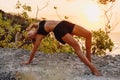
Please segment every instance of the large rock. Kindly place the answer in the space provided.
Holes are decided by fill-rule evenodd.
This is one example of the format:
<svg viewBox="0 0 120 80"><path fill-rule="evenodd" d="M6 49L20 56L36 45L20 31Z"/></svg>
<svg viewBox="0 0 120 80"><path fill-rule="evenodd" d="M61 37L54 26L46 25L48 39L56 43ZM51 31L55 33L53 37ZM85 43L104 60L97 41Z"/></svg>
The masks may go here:
<svg viewBox="0 0 120 80"><path fill-rule="evenodd" d="M97 77L91 74L91 72L87 66L85 66L83 62L81 62L77 56L72 54L65 53L45 54L41 52L37 52L34 59L32 63L28 65L22 65L21 62L24 61L28 60L30 51L25 50L21 49L14 49L4 48L0 48L0 80L37 80L119 80L120 78L120 55L113 57L109 55L103 57L99 57L94 55L92 57L92 62L100 71L103 75L104 76L98 77Z"/></svg>

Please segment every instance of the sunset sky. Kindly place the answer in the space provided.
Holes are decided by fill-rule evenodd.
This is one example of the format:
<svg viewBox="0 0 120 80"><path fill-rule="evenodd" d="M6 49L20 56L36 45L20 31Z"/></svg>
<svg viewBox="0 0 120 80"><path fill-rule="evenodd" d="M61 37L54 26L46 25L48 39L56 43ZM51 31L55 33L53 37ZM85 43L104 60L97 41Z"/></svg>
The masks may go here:
<svg viewBox="0 0 120 80"><path fill-rule="evenodd" d="M69 17L68 20L69 21L73 22L82 26L88 29L98 29L103 26L104 22L103 18L103 14L102 11L104 11L100 8L101 7L96 4L94 0L19 0L22 3L20 4L25 4L31 6L32 8L32 12L29 13L30 17L31 17L35 18L36 16L37 5L39 8L39 9L43 8L47 3L48 1L48 5L43 9L39 11L38 18L43 18L43 17L47 19L60 20L57 15L56 13L56 9L55 11L54 6L58 8L57 9L59 15L61 19L64 19L64 16L68 16ZM18 0L4 0L0 0L0 9L4 10L6 12L10 12L15 13L22 12L15 9L15 6Z"/></svg>

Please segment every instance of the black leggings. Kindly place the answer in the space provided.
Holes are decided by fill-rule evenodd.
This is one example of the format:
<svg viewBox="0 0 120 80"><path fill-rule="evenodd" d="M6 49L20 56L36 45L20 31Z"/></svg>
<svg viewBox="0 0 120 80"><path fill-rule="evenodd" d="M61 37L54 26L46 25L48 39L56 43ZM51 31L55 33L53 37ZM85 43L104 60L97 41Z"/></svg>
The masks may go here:
<svg viewBox="0 0 120 80"><path fill-rule="evenodd" d="M67 21L61 21L55 28L53 31L55 36L57 40L63 44L65 44L65 43L62 39L63 36L68 33L72 33L73 27L74 29L75 24L71 23Z"/></svg>

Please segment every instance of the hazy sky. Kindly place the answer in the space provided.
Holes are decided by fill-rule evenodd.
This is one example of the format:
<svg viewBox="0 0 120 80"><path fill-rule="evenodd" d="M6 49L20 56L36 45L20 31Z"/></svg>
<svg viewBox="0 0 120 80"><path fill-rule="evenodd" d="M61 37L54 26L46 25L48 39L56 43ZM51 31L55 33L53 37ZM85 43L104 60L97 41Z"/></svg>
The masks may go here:
<svg viewBox="0 0 120 80"><path fill-rule="evenodd" d="M68 20L76 23L83 26L84 27L90 29L99 29L103 24L103 20L101 20L101 19L103 15L101 8L94 2L92 1L94 0L18 0L22 3L20 4L25 4L31 6L32 8L32 12L29 13L30 17L34 17L35 19L36 15L37 5L39 8L39 9L43 8L46 4L48 1L48 5L43 9L39 11L38 19L39 18L41 18L46 17L44 18L48 19L61 20L58 17L54 8L55 5L57 8L58 13L61 19L64 19L64 16L68 16L69 17ZM0 0L0 9L4 10L6 12L18 13L18 11L19 10L15 9L15 6L17 2L17 0ZM21 12L20 10L19 12Z"/></svg>

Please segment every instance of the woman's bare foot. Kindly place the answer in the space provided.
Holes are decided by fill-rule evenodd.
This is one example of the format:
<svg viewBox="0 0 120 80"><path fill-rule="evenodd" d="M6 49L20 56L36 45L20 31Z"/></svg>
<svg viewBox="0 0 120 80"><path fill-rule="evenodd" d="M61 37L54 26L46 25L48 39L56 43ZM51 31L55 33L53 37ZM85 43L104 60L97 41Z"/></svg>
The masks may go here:
<svg viewBox="0 0 120 80"><path fill-rule="evenodd" d="M95 67L91 70L92 72L92 74L98 76L102 76L102 75Z"/></svg>
<svg viewBox="0 0 120 80"><path fill-rule="evenodd" d="M21 64L25 64L26 65L30 64L30 62L26 61L22 62L21 63Z"/></svg>

